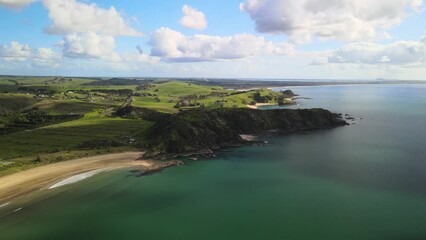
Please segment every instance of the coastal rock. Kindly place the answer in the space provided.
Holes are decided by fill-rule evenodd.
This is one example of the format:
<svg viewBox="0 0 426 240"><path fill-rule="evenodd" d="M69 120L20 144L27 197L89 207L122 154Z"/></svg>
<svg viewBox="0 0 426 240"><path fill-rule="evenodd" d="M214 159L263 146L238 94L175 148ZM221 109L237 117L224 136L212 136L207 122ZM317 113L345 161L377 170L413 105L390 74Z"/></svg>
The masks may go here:
<svg viewBox="0 0 426 240"><path fill-rule="evenodd" d="M240 134L240 137L244 140L250 142L251 142L255 141L256 137L256 136L248 134Z"/></svg>
<svg viewBox="0 0 426 240"><path fill-rule="evenodd" d="M181 112L159 121L150 128L147 133L147 144L148 150L144 157L157 158L168 158L198 154L208 149L210 154L215 150L226 147L241 146L249 144L241 136L241 134L260 134L274 129L279 134L286 134L331 128L342 126L348 124L340 116L323 109L298 109L294 110L288 109L258 110L248 109L198 109Z"/></svg>
<svg viewBox="0 0 426 240"><path fill-rule="evenodd" d="M146 167L143 171L137 170L133 170L132 173L133 174L137 176L144 176L149 175L160 172L165 169L168 168L176 166L179 166L185 164L181 161L177 160L171 160L169 161L165 161L163 162L159 161L155 161L150 167Z"/></svg>
<svg viewBox="0 0 426 240"><path fill-rule="evenodd" d="M290 97L299 96L296 94L291 90L283 90L285 91L281 91L281 92L284 96L292 98Z"/></svg>

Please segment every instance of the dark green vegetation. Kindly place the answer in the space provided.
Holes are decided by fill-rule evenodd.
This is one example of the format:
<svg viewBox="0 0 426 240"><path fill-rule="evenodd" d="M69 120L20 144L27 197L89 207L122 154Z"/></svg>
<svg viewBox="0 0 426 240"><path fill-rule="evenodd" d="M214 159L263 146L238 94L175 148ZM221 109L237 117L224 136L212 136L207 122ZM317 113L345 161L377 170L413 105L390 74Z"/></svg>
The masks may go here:
<svg viewBox="0 0 426 240"><path fill-rule="evenodd" d="M248 142L243 140L240 134L260 134L269 131L274 131L275 134L284 134L330 128L346 125L346 122L340 119L339 115L335 114L323 109L288 110L290 109L264 110L264 111L249 109L219 109L215 110L191 110L183 112L160 121L148 130L146 134L149 150L146 155L150 157L156 156L163 157L172 157L177 155L197 153L198 152L205 153L223 147L243 145Z"/></svg>
<svg viewBox="0 0 426 240"><path fill-rule="evenodd" d="M251 134L274 129L284 130L285 126L299 122L304 122L295 131L335 126L330 122L323 125L314 126L304 120L310 119L318 124L323 120L324 112L313 110L306 113L281 111L285 115L243 109L258 103L277 104L291 104L294 95L291 91L277 92L267 89L261 89L240 91L226 89L209 81L181 81L142 79L114 79L54 77L25 77L3 76L0 81L0 174L16 171L36 165L113 151L136 150L148 150L150 154L178 154L199 149L210 148L214 149L218 146L234 145L242 140L237 135L250 129L240 129L250 121ZM207 143L202 139L206 136L212 138ZM335 118L330 113L326 117ZM168 128L170 132L161 132ZM278 125L282 120L284 125Z"/></svg>

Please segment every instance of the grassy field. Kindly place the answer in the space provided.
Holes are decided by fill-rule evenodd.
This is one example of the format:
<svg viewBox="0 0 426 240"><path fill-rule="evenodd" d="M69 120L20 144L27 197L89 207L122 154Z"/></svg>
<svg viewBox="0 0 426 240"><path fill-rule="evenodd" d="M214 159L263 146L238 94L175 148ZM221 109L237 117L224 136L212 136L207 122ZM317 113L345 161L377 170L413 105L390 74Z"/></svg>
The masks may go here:
<svg viewBox="0 0 426 240"><path fill-rule="evenodd" d="M174 81L172 82L158 83L154 83L149 89L145 90L137 91L137 94L143 95L140 97L133 97L132 105L139 107L143 107L167 113L176 113L179 109L174 108L177 102L182 98L190 97L191 98L198 98L201 96L207 96L213 93L220 94L226 94L227 91L220 87L216 87L204 86L193 84L185 82L178 82Z"/></svg>
<svg viewBox="0 0 426 240"><path fill-rule="evenodd" d="M34 98L30 96L28 96L24 94L0 94L0 113L5 112L12 112L19 111L28 107L35 104L41 100L39 100Z"/></svg>
<svg viewBox="0 0 426 240"><path fill-rule="evenodd" d="M199 105L195 104L193 107L198 107L201 105L208 108L216 108L227 107L225 108L237 107L244 108L253 101L253 96L256 91L238 92L231 90L226 90L221 87L203 86L185 82L167 82L165 83L155 84L147 90L137 91L137 93L143 95L142 97L138 96L133 98L132 106L143 107L153 109L162 112L171 113L175 113L179 111L179 109L173 107L182 99L189 99L190 102L195 103L199 103ZM258 91L262 97L269 95L275 97L270 103L277 103L277 99L282 93L274 92L268 89L259 89ZM180 109L186 109L191 108L187 106Z"/></svg>
<svg viewBox="0 0 426 240"><path fill-rule="evenodd" d="M220 87L213 87L197 85L185 82L165 82L167 83L157 84L153 87L155 93L158 89L158 93L162 93L160 94L164 96L179 97L183 97L193 95L207 95L211 93L213 91L226 92Z"/></svg>
<svg viewBox="0 0 426 240"><path fill-rule="evenodd" d="M236 94L229 95L218 97L213 97L201 100L199 101L202 103L207 107L212 108L218 108L222 107L229 108L244 108L253 101L253 97L254 91L249 91L251 92L243 92ZM272 90L264 89L259 89L258 92L259 92L261 96L265 96L269 95L277 97L281 95L280 93L271 91ZM271 101L271 103L276 103L276 101Z"/></svg>
<svg viewBox="0 0 426 240"><path fill-rule="evenodd" d="M6 88L18 87L25 90L18 91L16 89L11 92L17 92L30 91L30 96L39 101L38 105L43 109L51 108L53 112L64 112L55 110L57 108L67 107L72 108L72 105L81 105L77 108L83 108L86 106L89 111L91 105L86 103L118 106L125 101L125 97L113 91L126 90L134 93L132 104L135 106L148 108L167 113L176 113L179 109L173 108L180 100L187 99L211 108L222 107L244 107L252 101L253 92L250 92L238 94L234 91L225 89L219 86L214 86L198 85L190 82L180 81L149 81L123 80L123 85L119 84L119 80L111 80L110 83L115 85L104 84L98 79L70 78L52 77L0 77L0 92ZM268 94L273 95L278 94L266 89L260 89L262 95ZM137 87L148 82L149 87L142 89ZM40 95L40 89L45 89L47 93ZM64 100L62 104L57 103L60 100ZM141 85L134 85L138 83ZM182 108L188 108L188 106Z"/></svg>
<svg viewBox="0 0 426 240"><path fill-rule="evenodd" d="M168 102L174 98L164 97L160 97L160 102L156 102L155 97L134 97L133 100L132 104L133 106L147 108L159 111L159 112L170 113L174 113L178 112L178 109L174 108L175 103L177 102Z"/></svg>
<svg viewBox="0 0 426 240"><path fill-rule="evenodd" d="M109 107L109 105L95 104L77 100L65 100L57 101L47 100L43 100L33 105L33 107L38 107L38 108L47 112L51 114L87 114L92 112L96 109L104 109Z"/></svg>
<svg viewBox="0 0 426 240"><path fill-rule="evenodd" d="M153 123L146 121L111 117L114 108L123 104L127 96L122 96L114 92L103 91L106 90L129 89L134 90L136 86L93 86L89 84L98 80L94 79L50 77L16 77L2 76L0 80L0 114L20 114L24 116L26 111L35 109L49 115L67 115L72 114L85 115L80 119L22 131L0 135L0 175L6 173L17 171L36 165L78 157L98 154L108 151L123 151L132 147L108 147L108 149L81 149L81 144L94 139L113 139L130 137L134 134L140 134ZM4 126L0 125L0 134L6 132ZM34 160L41 157L41 161Z"/></svg>
<svg viewBox="0 0 426 240"><path fill-rule="evenodd" d="M93 150L81 148L81 144L88 141L98 139L113 139L122 138L129 139L138 134L141 134L154 123L148 121L107 117L101 117L93 112L96 117L91 117L53 125L28 131L4 135L0 137L0 175L11 173L39 165L81 157L96 155L105 153L126 151L137 149L133 146L109 147Z"/></svg>
<svg viewBox="0 0 426 240"><path fill-rule="evenodd" d="M33 156L41 153L50 152L55 152L75 149L83 142L90 140L101 138L114 138L128 136L144 130L152 124L148 121L104 117L102 118L84 119L58 124L33 130L10 134L1 137L0 142L0 159L8 159L26 156Z"/></svg>

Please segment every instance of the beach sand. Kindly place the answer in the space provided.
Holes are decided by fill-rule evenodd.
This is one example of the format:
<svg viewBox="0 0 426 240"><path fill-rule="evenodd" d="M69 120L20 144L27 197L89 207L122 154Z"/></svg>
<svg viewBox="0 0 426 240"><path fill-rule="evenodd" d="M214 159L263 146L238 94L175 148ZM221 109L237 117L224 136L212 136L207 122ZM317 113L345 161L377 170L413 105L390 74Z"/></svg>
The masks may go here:
<svg viewBox="0 0 426 240"><path fill-rule="evenodd" d="M274 106L278 104L276 103L257 103L254 105L245 105L249 108L254 109L258 109L259 106Z"/></svg>
<svg viewBox="0 0 426 240"><path fill-rule="evenodd" d="M154 162L149 160L137 160L144 152L125 152L123 153L119 153L96 156L61 162L47 165L34 168L0 178L0 206L4 205L11 201L24 196L32 192L42 189L46 189L61 181L83 173L99 170L100 173L104 168L110 170L114 169L130 167L144 168L145 169L153 167Z"/></svg>

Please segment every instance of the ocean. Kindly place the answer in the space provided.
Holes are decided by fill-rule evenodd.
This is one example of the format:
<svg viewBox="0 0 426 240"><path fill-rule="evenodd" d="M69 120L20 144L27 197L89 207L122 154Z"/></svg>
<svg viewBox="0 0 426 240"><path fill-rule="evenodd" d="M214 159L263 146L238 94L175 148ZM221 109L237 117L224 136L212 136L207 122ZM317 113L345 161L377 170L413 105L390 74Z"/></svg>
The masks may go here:
<svg viewBox="0 0 426 240"><path fill-rule="evenodd" d="M263 138L269 142L264 146L235 148L218 153L216 159L196 161L149 176L135 177L126 170L103 173L78 183L36 195L32 200L22 205L20 210L10 214L0 213L0 240L89 239L204 239L244 239L293 240L306 239L349 240L353 239L414 240L426 239L426 85L396 85L371 85L291 87L294 92L307 99L299 99L298 104L287 108L325 108L335 112L353 115L356 119L353 125L304 134Z"/></svg>

